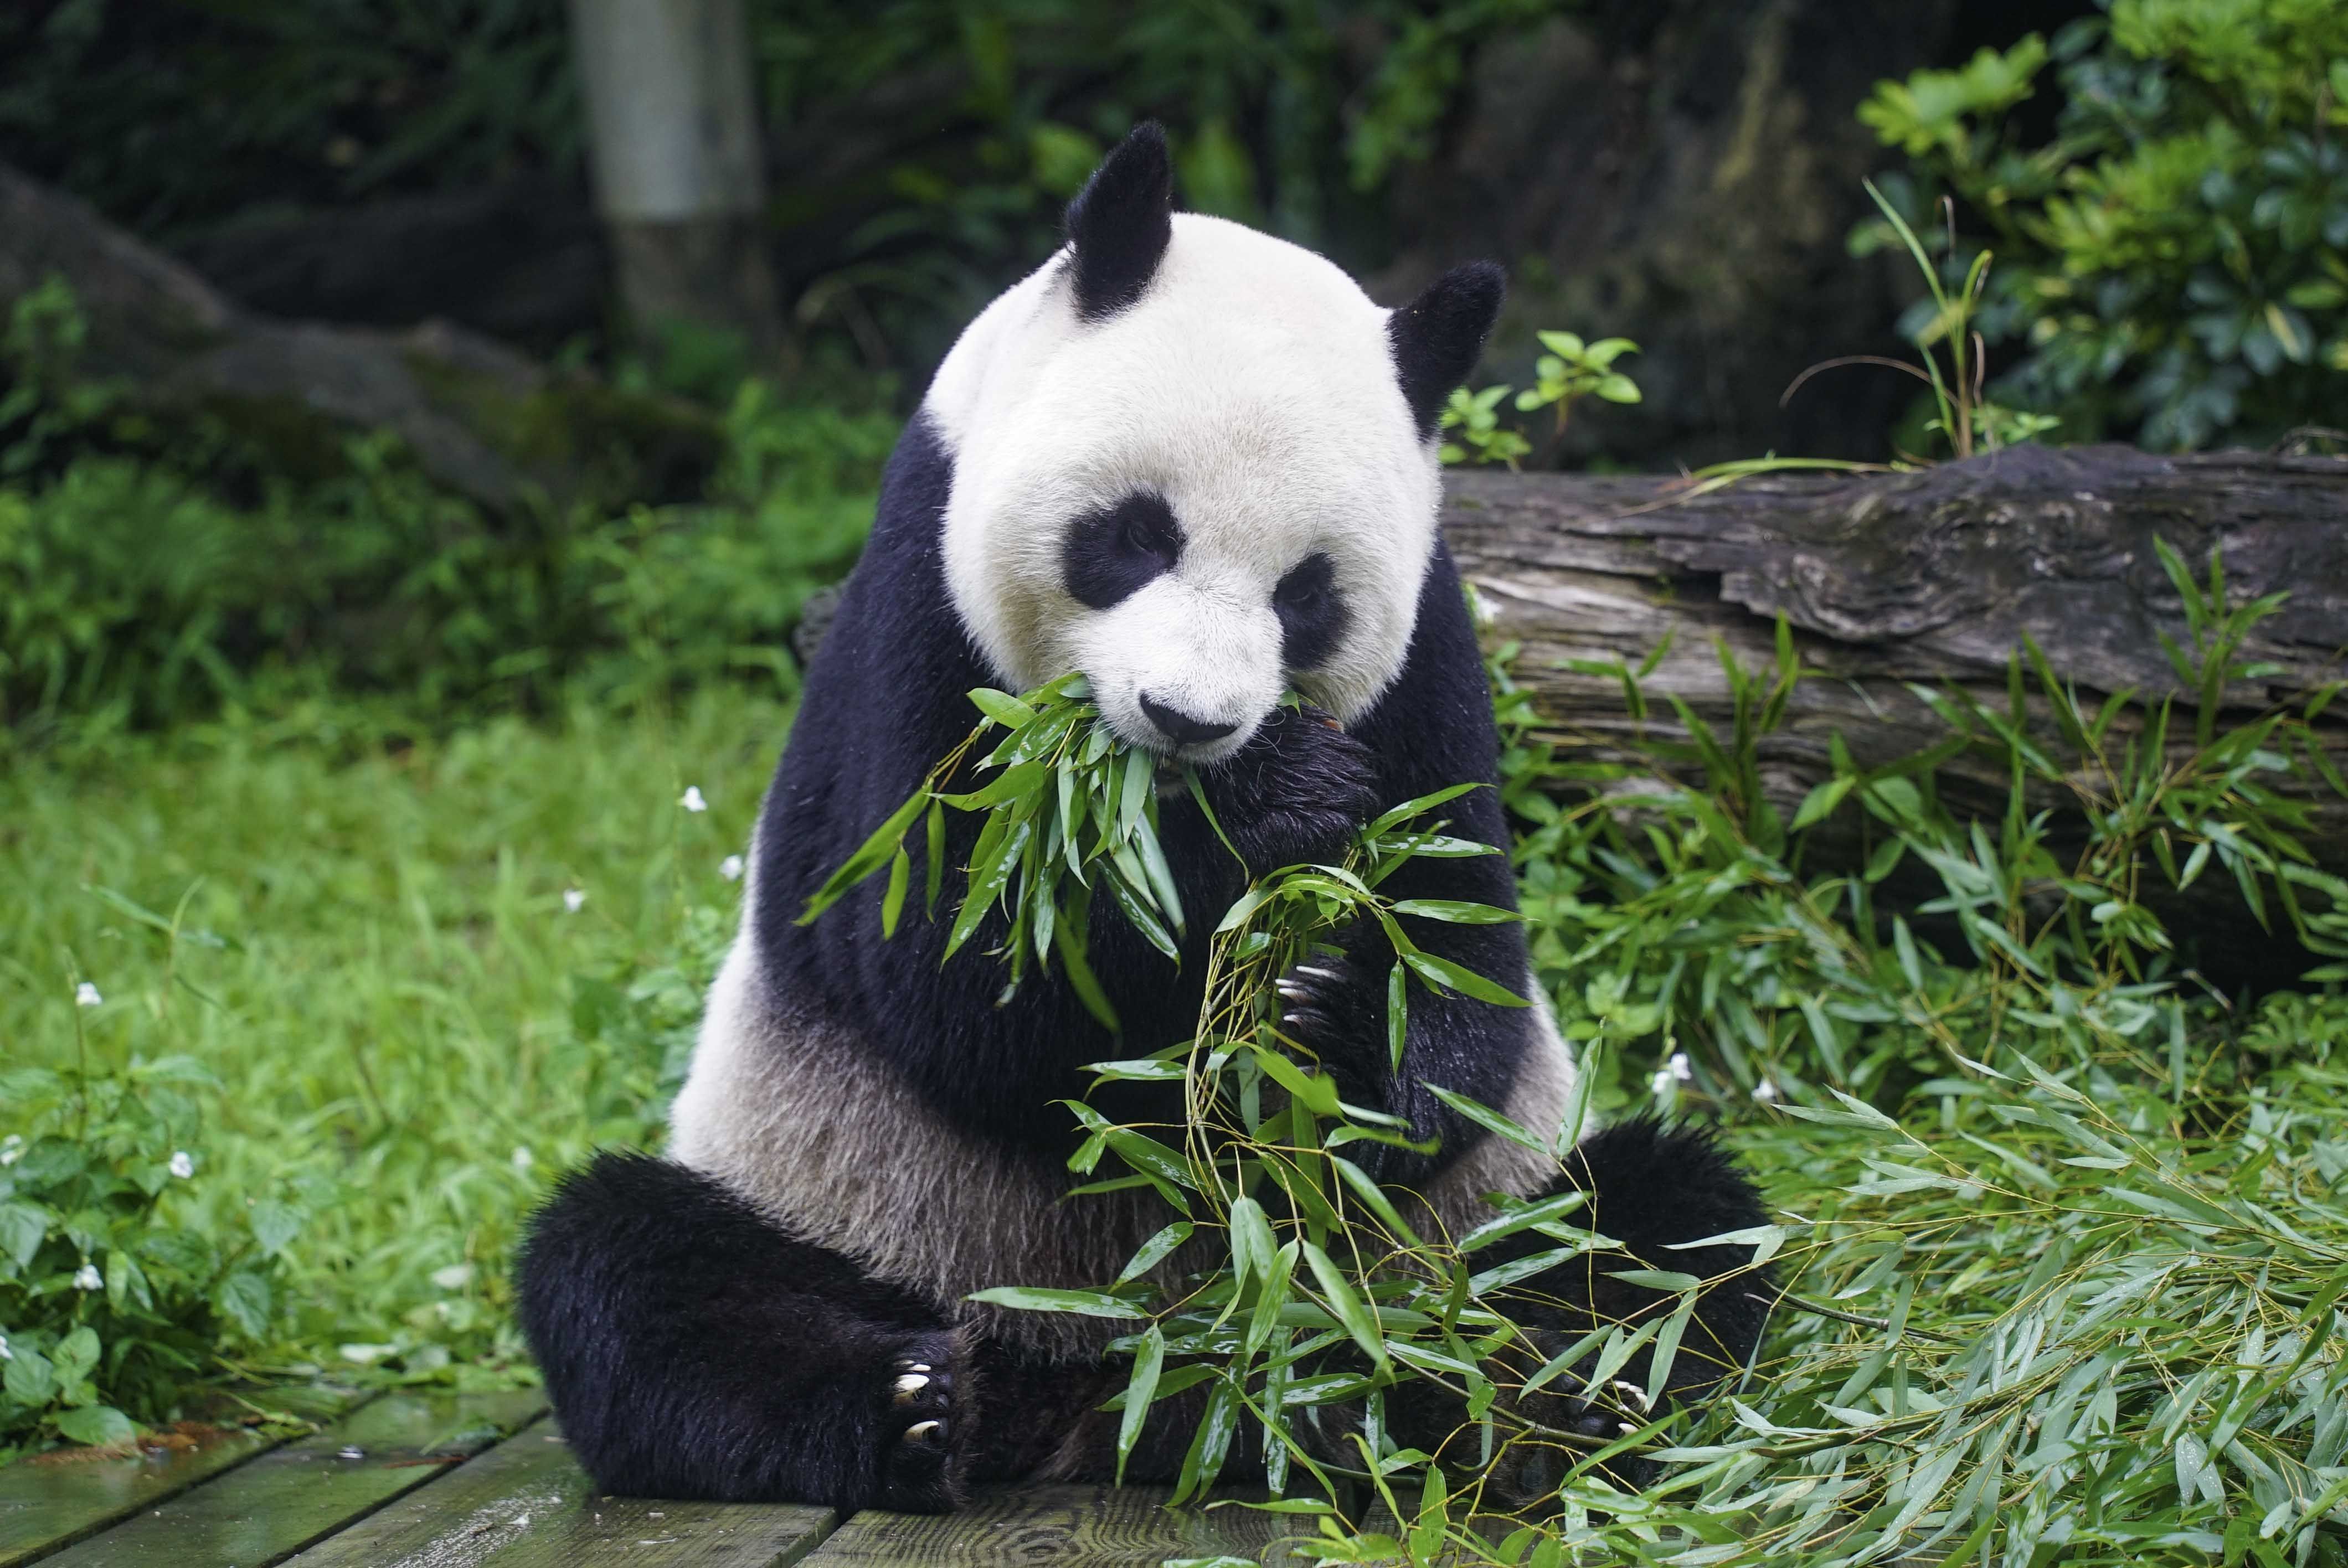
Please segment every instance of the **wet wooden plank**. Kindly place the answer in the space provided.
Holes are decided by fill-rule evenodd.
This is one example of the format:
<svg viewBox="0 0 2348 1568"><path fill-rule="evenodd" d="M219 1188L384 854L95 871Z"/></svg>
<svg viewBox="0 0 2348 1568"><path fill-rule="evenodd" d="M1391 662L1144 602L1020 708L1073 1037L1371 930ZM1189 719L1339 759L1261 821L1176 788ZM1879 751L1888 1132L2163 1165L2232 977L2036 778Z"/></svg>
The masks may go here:
<svg viewBox="0 0 2348 1568"><path fill-rule="evenodd" d="M96 1533L139 1511L156 1506L270 1450L282 1441L238 1426L191 1424L170 1435L178 1442L126 1458L89 1459L67 1450L49 1459L0 1466L0 1568L15 1568ZM330 1421L347 1413L367 1397L355 1390L324 1387L271 1390L253 1396L259 1402L313 1420Z"/></svg>
<svg viewBox="0 0 2348 1568"><path fill-rule="evenodd" d="M541 1413L544 1398L534 1392L475 1395L402 1392L383 1395L323 1431L253 1458L218 1479L135 1516L43 1562L46 1568L267 1568L441 1474L449 1463L478 1452Z"/></svg>
<svg viewBox="0 0 2348 1568"><path fill-rule="evenodd" d="M835 1526L838 1515L829 1509L780 1505L719 1504L599 1497L550 1421L541 1423L456 1468L432 1485L399 1501L296 1557L289 1568L782 1568L800 1562Z"/></svg>
<svg viewBox="0 0 2348 1568"><path fill-rule="evenodd" d="M1266 1543L1294 1528L1292 1520L1238 1508L1165 1510L1167 1491L1156 1488L1062 1485L1019 1489L982 1497L955 1515L928 1516L865 1512L856 1514L806 1560L806 1568L1000 1568L1029 1563L1063 1568L1158 1568L1168 1558L1256 1557Z"/></svg>

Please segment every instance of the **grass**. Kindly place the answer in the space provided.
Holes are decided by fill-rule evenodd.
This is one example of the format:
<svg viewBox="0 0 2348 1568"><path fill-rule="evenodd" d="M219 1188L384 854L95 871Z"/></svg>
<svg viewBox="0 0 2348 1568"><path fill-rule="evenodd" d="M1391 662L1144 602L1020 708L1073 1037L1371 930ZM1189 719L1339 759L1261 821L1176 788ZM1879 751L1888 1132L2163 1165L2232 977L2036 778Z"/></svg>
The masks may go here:
<svg viewBox="0 0 2348 1568"><path fill-rule="evenodd" d="M238 1209L275 1199L307 1216L287 1253L294 1312L280 1343L245 1349L275 1370L373 1366L377 1375L474 1382L529 1377L506 1312L505 1261L520 1215L551 1177L600 1142L645 1140L736 896L720 864L742 847L789 716L778 701L723 686L625 720L576 705L550 726L507 720L371 754L319 733L289 741L253 725L219 724L110 743L77 758L14 761L0 786L0 1037L11 1065L116 1065L184 1051L219 1079L221 1091L206 1098L180 1223L215 1234L242 1227ZM76 983L88 979L105 1000L77 1009ZM701 814L678 804L689 784L708 803Z"/></svg>

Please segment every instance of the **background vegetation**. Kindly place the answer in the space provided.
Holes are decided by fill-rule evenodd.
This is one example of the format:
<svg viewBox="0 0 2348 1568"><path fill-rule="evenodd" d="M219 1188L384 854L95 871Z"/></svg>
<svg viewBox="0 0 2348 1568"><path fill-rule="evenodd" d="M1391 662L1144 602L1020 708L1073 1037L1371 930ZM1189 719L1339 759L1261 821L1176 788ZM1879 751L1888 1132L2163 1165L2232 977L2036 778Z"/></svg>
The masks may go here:
<svg viewBox="0 0 2348 1568"><path fill-rule="evenodd" d="M1056 204L1135 116L1173 122L1187 199L1402 276L1422 236L1415 179L1535 179L1480 150L1500 60L1592 38L1623 71L1692 29L1702 8L1467 3L1117 8L908 2L878 7L752 5L778 186L772 220L798 357L769 383L621 351L551 263L530 312L468 306L541 354L704 399L726 441L696 500L486 509L436 489L379 438L299 475L200 423L159 421L76 370L80 325L69 286L20 301L0 346L0 1451L119 1437L225 1377L331 1377L477 1385L530 1378L506 1313L513 1228L549 1176L599 1143L652 1140L735 904L729 875L791 711L790 629L808 593L853 560L895 419L968 310L1050 248ZM2329 775L2285 712L2207 742L2181 775L2104 746L2108 716L2022 668L2014 709L2067 718L2052 750L2001 714L1950 708L1950 740L2006 759L2018 804L1997 822L1951 819L1922 768L1844 773L1791 822L1768 814L1754 770L1789 670L1746 672L1748 723L1705 743L1704 788L1632 791L1538 743L1501 670L1519 869L1546 986L1591 1063L1592 1109L1715 1119L1770 1191L1774 1259L1810 1307L1780 1314L1763 1367L1707 1427L1664 1430L1665 1481L1640 1502L1579 1470L1559 1523L1528 1535L1456 1527L1409 1456L1371 1445L1404 1540L1301 1516L1329 1561L1439 1545L1545 1565L1582 1546L1704 1563L1947 1549L2004 1561L2340 1562L2348 1462L2338 1303L2348 1276L2341 888L2296 853L2277 774ZM2290 0L2114 0L2039 43L1992 18L1943 33L1992 54L1901 64L1865 107L1890 204L1947 268L1942 300L1993 250L1979 317L1998 405L2061 419L2052 436L2195 446L2348 424L2348 178L2342 166L2348 43L2333 8ZM383 203L513 199L556 253L577 239L578 117L555 0L46 1L0 12L0 153L204 264ZM1525 394L1461 401L1463 449L1570 466L1605 447L1637 407L1708 408L1643 328L1548 313L1492 371ZM2146 886L2231 877L2245 918L2306 940L2322 966L2274 996L2221 995L2171 959ZM1806 873L1807 835L1864 814L1875 856L1860 877ZM2022 784L2085 793L2088 843L2055 839ZM2195 659L2222 670L2238 606L2206 588ZM952 109L899 140L872 127L926 100ZM1946 354L1945 306L1928 299L1904 329ZM1163 1367L1229 1369L1169 1328ZM1920 909L1883 903L1884 879L1924 873ZM1881 444L1928 451L1922 403ZM1557 271L1548 253L1509 259L1536 295Z"/></svg>

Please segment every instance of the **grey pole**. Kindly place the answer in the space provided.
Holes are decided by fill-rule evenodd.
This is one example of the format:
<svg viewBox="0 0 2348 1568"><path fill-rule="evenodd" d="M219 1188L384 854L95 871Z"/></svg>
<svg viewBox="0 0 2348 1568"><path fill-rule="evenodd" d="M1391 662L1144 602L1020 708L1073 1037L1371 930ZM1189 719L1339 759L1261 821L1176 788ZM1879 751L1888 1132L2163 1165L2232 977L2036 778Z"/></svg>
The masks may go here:
<svg viewBox="0 0 2348 1568"><path fill-rule="evenodd" d="M621 300L633 334L649 345L678 323L737 333L757 368L774 370L783 343L775 290L761 232L764 182L747 31L740 0L569 0L574 46L584 92L596 200L612 239Z"/></svg>

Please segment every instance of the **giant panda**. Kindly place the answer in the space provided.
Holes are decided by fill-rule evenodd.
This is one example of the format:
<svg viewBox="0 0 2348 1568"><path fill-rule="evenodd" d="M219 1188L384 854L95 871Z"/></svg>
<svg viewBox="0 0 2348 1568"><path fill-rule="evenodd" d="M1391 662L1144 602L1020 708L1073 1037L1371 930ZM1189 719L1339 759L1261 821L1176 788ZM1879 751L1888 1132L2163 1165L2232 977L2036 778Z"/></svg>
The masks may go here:
<svg viewBox="0 0 2348 1568"><path fill-rule="evenodd" d="M711 992L664 1157L608 1153L566 1179L531 1225L517 1267L520 1317L572 1452L610 1492L942 1512L989 1480L1107 1477L1117 1418L1097 1409L1124 1377L1101 1353L1113 1323L973 1306L964 1297L989 1286L1101 1286L1165 1219L1148 1193L1066 1197L1083 1063L1170 1046L1194 1031L1208 920L1194 920L1178 965L1100 905L1090 961L1128 1030L1116 1040L1054 974L1009 997L984 938L943 962L944 923L915 920L884 941L877 883L803 927L808 897L972 727L971 687L1024 688L1082 670L1107 720L1128 742L1200 770L1230 848L1180 789L1162 793L1160 837L1188 909L1221 910L1260 870L1334 855L1376 810L1461 781L1494 782L1498 742L1460 579L1437 533L1438 410L1476 361L1502 295L1498 268L1465 265L1389 313L1323 258L1229 221L1174 210L1165 137L1145 125L1110 153L1068 210L1065 248L972 323L943 363L887 466L871 540L844 591L756 827L740 930ZM1576 1068L1548 1012L1422 993L1412 1001L1400 1073L1389 1071L1383 988L1393 958L1375 928L1281 981L1289 1030L1316 1051L1350 1102L1406 1116L1433 1154L1372 1146L1377 1174L1457 1228L1491 1216L1482 1195L1587 1188L1586 1221L1653 1266L1728 1278L1704 1297L1671 1381L1691 1398L1751 1358L1766 1308L1739 1248L1665 1249L1762 1222L1753 1190L1704 1136L1639 1121L1598 1131L1560 1163L1466 1122L1429 1092L1438 1084L1540 1130L1560 1126ZM1609 1253L1534 1279L1537 1320L1556 1332L1655 1307ZM1429 926L1414 939L1526 995L1538 994L1517 926ZM1507 858L1415 861L1389 891L1515 907ZM1114 1084L1094 1102L1119 1120L1179 1122L1179 1086ZM1179 1410L1152 1419L1128 1479L1170 1476L1190 1431ZM1503 810L1489 788L1449 805L1452 833L1506 846ZM1612 1438L1621 1413L1569 1397L1557 1418Z"/></svg>

